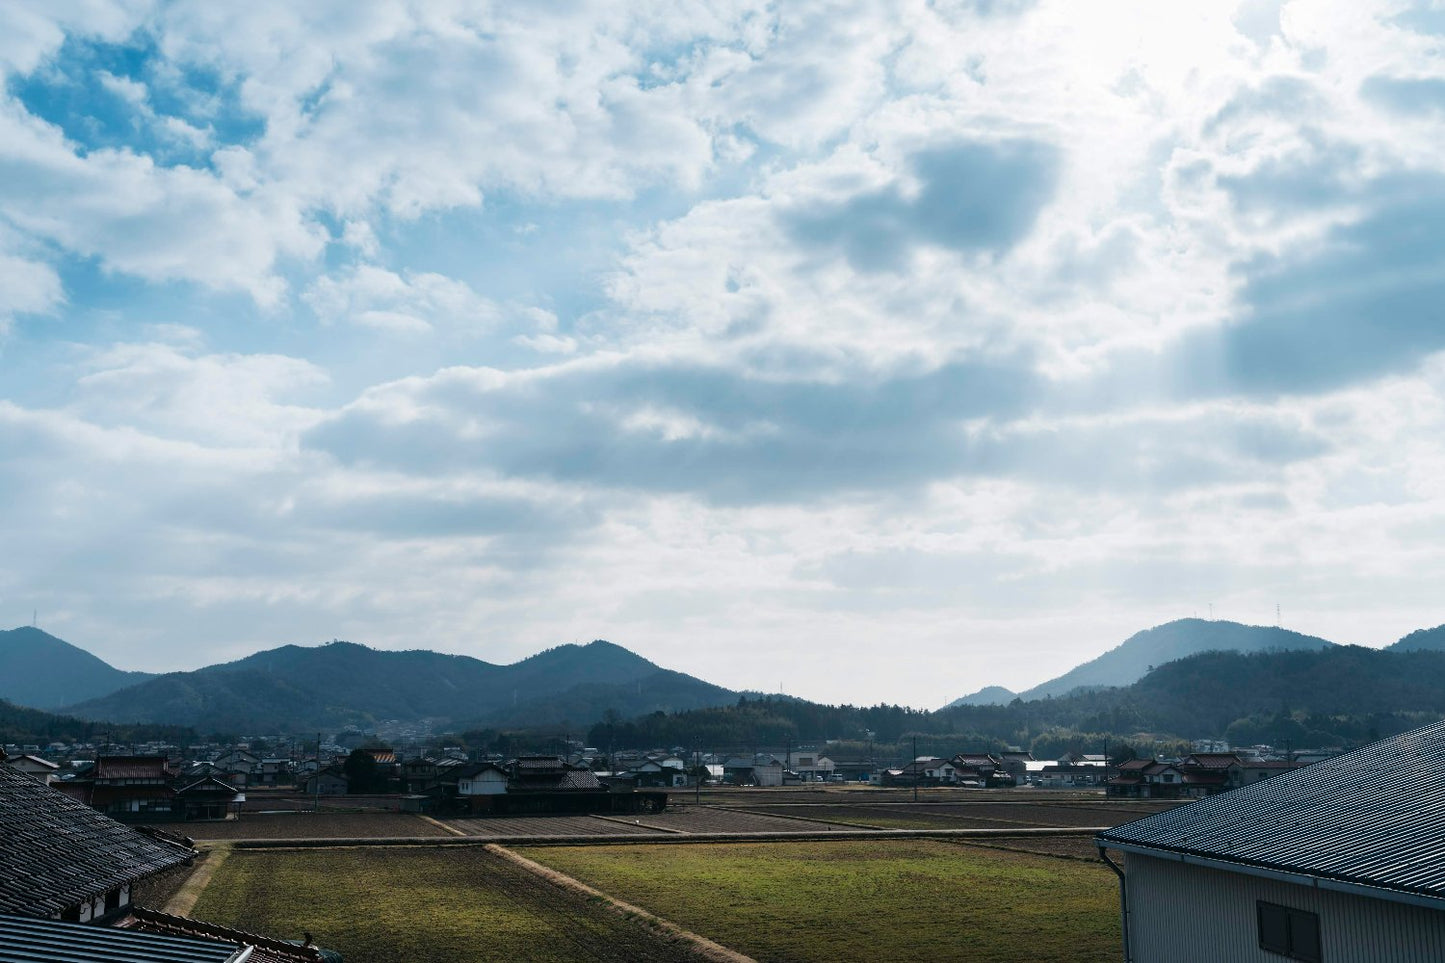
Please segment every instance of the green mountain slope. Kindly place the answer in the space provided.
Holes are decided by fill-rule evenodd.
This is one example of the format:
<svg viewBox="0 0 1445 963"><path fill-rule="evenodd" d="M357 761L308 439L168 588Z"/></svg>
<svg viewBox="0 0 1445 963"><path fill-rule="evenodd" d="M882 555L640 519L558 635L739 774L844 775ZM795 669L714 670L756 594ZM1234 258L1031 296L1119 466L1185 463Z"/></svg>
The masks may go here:
<svg viewBox="0 0 1445 963"><path fill-rule="evenodd" d="M496 665L478 659L423 650L383 651L344 641L315 647L288 645L251 655L238 661L165 676L69 707L69 711L84 718L182 724L208 731L297 731L387 720L437 719L444 724L540 724L554 722L591 723L609 708L626 714L725 702L737 694L662 668L613 643L596 641L588 645L562 645L510 665Z"/></svg>
<svg viewBox="0 0 1445 963"><path fill-rule="evenodd" d="M51 742L89 742L95 744L107 742L162 741L184 746L196 742L195 730L174 726L152 725L121 725L83 720L21 706L0 699L0 744L39 744L42 748Z"/></svg>
<svg viewBox="0 0 1445 963"><path fill-rule="evenodd" d="M154 677L150 673L121 671L90 653L36 628L26 626L0 632L0 698L21 706L49 709L103 696L122 688Z"/></svg>
<svg viewBox="0 0 1445 963"><path fill-rule="evenodd" d="M1433 628L1417 630L1406 635L1387 648L1390 651L1445 651L1445 624Z"/></svg>
<svg viewBox="0 0 1445 963"><path fill-rule="evenodd" d="M992 685L961 697L948 704L945 708L964 705L999 705L1006 704L1017 698L1019 694L1002 686Z"/></svg>

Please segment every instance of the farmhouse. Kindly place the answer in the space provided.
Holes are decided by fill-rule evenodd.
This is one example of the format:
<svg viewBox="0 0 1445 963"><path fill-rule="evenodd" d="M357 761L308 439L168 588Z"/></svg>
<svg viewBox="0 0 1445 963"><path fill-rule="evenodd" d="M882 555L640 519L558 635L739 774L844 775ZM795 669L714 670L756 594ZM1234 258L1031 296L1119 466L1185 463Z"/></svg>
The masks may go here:
<svg viewBox="0 0 1445 963"><path fill-rule="evenodd" d="M339 767L329 766L306 778L304 785L304 790L307 794L338 795L346 794L349 789L349 780L345 773Z"/></svg>
<svg viewBox="0 0 1445 963"><path fill-rule="evenodd" d="M6 757L4 751L0 749L0 761L12 768L25 773L45 783L49 784L56 779L59 765L34 755L27 754Z"/></svg>
<svg viewBox="0 0 1445 963"><path fill-rule="evenodd" d="M194 850L151 837L124 825L14 769L0 765L0 913L88 922L117 914L129 903L133 885L145 877L188 862L194 857Z"/></svg>
<svg viewBox="0 0 1445 963"><path fill-rule="evenodd" d="M239 792L232 786L214 777L206 777L181 786L176 790L172 814L186 820L218 820L238 816L245 801L245 795Z"/></svg>
<svg viewBox="0 0 1445 963"><path fill-rule="evenodd" d="M1445 873L1440 841L1445 825L1445 723L1439 723L1324 761L1102 832L1095 838L1101 854L1120 875L1125 961L1217 962L1298 960L1319 963L1399 963L1445 959ZM1112 857L1123 853L1122 870Z"/></svg>
<svg viewBox="0 0 1445 963"><path fill-rule="evenodd" d="M501 766L489 762L462 768L457 772L453 798L448 802L467 814L476 815L578 813L632 813L642 811L660 811L665 808L667 795L664 791L638 791L621 787L607 788L591 770L554 756L521 756Z"/></svg>
<svg viewBox="0 0 1445 963"><path fill-rule="evenodd" d="M173 818L175 791L170 784L178 773L171 769L165 756L131 755L102 755L97 758L89 775L60 785L61 791L117 819L143 821Z"/></svg>
<svg viewBox="0 0 1445 963"><path fill-rule="evenodd" d="M759 754L752 757L736 757L723 762L724 781L741 786L752 786L773 787L783 785L784 767L780 761L768 754Z"/></svg>
<svg viewBox="0 0 1445 963"><path fill-rule="evenodd" d="M498 794L507 792L508 775L505 769L493 762L483 762L459 768L456 772L458 796L466 797Z"/></svg>

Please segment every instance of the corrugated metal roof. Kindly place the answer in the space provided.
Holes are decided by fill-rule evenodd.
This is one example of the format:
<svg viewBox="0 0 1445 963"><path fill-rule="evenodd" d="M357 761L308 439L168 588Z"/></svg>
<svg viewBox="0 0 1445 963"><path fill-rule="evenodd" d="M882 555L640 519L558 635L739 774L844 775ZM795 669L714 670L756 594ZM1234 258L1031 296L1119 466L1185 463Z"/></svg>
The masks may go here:
<svg viewBox="0 0 1445 963"><path fill-rule="evenodd" d="M50 916L121 885L185 862L193 855L188 849L159 842L140 833L8 766L0 766L0 913Z"/></svg>
<svg viewBox="0 0 1445 963"><path fill-rule="evenodd" d="M1300 874L1435 898L1445 898L1445 725L1443 721L1313 765L1098 833L1097 841L1240 864L1267 870Z"/></svg>
<svg viewBox="0 0 1445 963"><path fill-rule="evenodd" d="M228 963L241 957L242 948L236 944L43 919L0 915L0 963L34 963L41 960L50 963Z"/></svg>

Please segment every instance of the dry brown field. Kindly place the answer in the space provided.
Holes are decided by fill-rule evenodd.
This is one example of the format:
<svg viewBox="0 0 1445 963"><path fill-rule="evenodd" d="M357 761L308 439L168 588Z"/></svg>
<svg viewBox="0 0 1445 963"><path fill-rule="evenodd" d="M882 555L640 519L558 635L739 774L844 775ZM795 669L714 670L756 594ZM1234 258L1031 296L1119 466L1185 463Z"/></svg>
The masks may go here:
<svg viewBox="0 0 1445 963"><path fill-rule="evenodd" d="M363 813L295 812L291 813L243 813L239 819L219 822L194 822L172 827L172 831L180 831L198 840L304 839L416 837L434 837L451 835L445 829L417 815L385 812Z"/></svg>

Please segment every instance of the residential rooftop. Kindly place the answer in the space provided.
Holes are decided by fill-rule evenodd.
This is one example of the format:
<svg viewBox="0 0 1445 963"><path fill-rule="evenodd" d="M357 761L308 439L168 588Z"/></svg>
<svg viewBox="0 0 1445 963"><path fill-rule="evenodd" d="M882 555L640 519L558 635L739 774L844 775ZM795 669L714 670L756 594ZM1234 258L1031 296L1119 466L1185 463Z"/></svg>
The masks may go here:
<svg viewBox="0 0 1445 963"><path fill-rule="evenodd" d="M1159 857L1226 866L1263 875L1277 874L1327 888L1364 888L1433 905L1445 905L1445 725L1444 721L1257 783L1109 829L1095 837L1100 846Z"/></svg>

